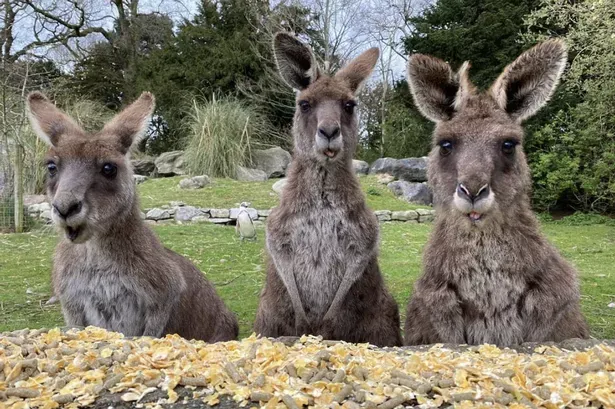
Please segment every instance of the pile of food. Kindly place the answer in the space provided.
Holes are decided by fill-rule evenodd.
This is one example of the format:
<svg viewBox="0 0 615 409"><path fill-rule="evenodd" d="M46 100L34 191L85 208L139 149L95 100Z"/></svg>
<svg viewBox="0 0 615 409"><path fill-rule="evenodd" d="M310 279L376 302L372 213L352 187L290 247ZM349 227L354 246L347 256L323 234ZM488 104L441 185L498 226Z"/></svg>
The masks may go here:
<svg viewBox="0 0 615 409"><path fill-rule="evenodd" d="M459 352L437 346L417 352L400 349L381 349L366 345L325 342L316 337L304 337L291 345L253 336L241 341L210 344L169 336L162 339L142 338L126 338L119 334L88 326L85 330L26 330L0 335L0 405L9 408L37 408L77 407L93 404L100 396L112 394L138 406L149 407L186 400L200 400L212 406L222 399L234 400L238 407L299 408L304 406L355 408L363 407L392 408L400 406L435 407L544 407L548 408L615 407L615 348L600 344L584 352L565 351L554 347L540 347L534 353L526 354L486 345Z"/></svg>

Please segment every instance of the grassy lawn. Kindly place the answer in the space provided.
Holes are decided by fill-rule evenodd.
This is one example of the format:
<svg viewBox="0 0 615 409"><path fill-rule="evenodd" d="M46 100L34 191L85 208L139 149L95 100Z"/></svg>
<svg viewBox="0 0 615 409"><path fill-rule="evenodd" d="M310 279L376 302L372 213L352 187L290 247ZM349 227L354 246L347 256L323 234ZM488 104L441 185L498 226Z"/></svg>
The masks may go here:
<svg viewBox="0 0 615 409"><path fill-rule="evenodd" d="M240 182L230 179L214 179L212 184L202 189L186 190L178 188L179 181L184 177L174 177L170 178L160 178L147 180L138 187L142 208L150 208L168 204L172 201L181 200L189 205L208 208L225 208L238 205L244 201L251 202L253 208L266 209L276 206L279 201L278 194L271 189L272 185L279 179L273 179L263 182ZM407 210L425 207L410 204L395 197L385 185L378 183L375 176L363 176L359 178L369 207L374 210Z"/></svg>
<svg viewBox="0 0 615 409"><path fill-rule="evenodd" d="M260 230L257 242L241 242L235 237L233 228L208 224L179 226L171 224L156 226L155 230L167 246L190 258L216 286L219 293L227 304L239 317L242 337L250 334L258 299L258 295L264 280L263 259L263 230ZM20 328L54 327L62 324L59 305L48 306L44 304L50 295L49 276L53 248L56 238L50 231L26 234L0 235L0 332ZM598 338L615 338L615 308L607 308L608 304L615 301L615 224L572 225L560 222L547 222L542 226L550 239L580 271L582 287L582 307L591 325L592 335ZM381 266L389 287L400 305L402 316L413 284L419 273L421 253L431 228L429 224L386 223L381 226Z"/></svg>

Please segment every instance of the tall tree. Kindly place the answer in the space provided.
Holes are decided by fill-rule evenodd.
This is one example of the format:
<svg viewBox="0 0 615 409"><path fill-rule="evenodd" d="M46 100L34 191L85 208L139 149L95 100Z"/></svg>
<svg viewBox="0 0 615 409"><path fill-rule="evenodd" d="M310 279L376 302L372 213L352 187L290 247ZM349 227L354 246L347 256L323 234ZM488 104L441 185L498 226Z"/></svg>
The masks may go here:
<svg viewBox="0 0 615 409"><path fill-rule="evenodd" d="M470 61L472 65L471 71L472 79L479 87L484 88L491 84L506 65L512 61L524 48L524 44L519 40L520 32L524 29L523 18L539 5L539 0L440 0L426 9L420 16L411 18L414 27L410 35L405 38L406 52L432 54L458 67L465 61Z"/></svg>
<svg viewBox="0 0 615 409"><path fill-rule="evenodd" d="M316 26L317 16L313 10L297 1L288 1L284 0L274 5L253 29L259 33L252 45L252 52L263 68L263 73L256 81L248 79L241 80L239 88L243 97L247 99L250 103L259 108L275 127L284 133L290 128L295 109L295 94L282 79L278 72L271 47L275 34L280 31L291 32L314 45L316 49L320 49L320 34ZM289 137L284 144L289 148L292 144Z"/></svg>
<svg viewBox="0 0 615 409"><path fill-rule="evenodd" d="M232 95L239 95L239 91L245 82L255 83L265 74L265 67L255 52L254 47L271 47L260 40L262 25L269 13L269 2L265 0L203 0L194 18L180 25L176 37L164 47L149 54L139 62L139 75L138 82L140 87L149 89L157 95L158 106L169 123L169 134L154 146L154 150L161 150L177 144L185 129L181 126L192 96L197 95L206 98L211 98L213 94Z"/></svg>
<svg viewBox="0 0 615 409"><path fill-rule="evenodd" d="M123 101L131 101L141 90L138 83L140 62L152 53L163 48L173 41L173 21L166 15L155 13L149 14L138 14L132 18L129 28L130 32L130 43L134 42L134 47L126 44L128 40L122 38L121 24L117 20L114 30L109 32L110 41L99 41L89 46L87 55L76 62L73 71L72 89L76 90L78 94L90 99L100 101L113 109L117 109L122 106Z"/></svg>
<svg viewBox="0 0 615 409"><path fill-rule="evenodd" d="M550 116L535 124L526 144L533 174L535 203L542 209L565 208L611 213L615 212L615 113L615 39L615 0L594 1L590 0L571 1L557 0L542 0L540 7L527 17L526 43L534 43L547 37L560 36L564 38L569 50L570 64L560 88L559 96L553 101Z"/></svg>
<svg viewBox="0 0 615 409"><path fill-rule="evenodd" d="M399 98L390 98L389 93L395 83L399 78L395 78L395 69L399 70L400 66L404 67L407 56L404 49L404 38L410 35L412 28L411 19L425 6L425 2L421 0L381 0L372 2L368 15L368 21L370 36L378 45L381 50L381 57L376 68L381 84L379 88L380 94L379 102L380 108L380 128L377 133L380 137L379 145L380 151L380 157L384 157L386 148L389 143L387 130L393 130L398 143L399 136L404 134L404 128L398 129L391 125L397 121L390 121L386 129L382 126L387 120L387 114L397 112L394 102ZM401 69L398 75L405 76L405 69Z"/></svg>

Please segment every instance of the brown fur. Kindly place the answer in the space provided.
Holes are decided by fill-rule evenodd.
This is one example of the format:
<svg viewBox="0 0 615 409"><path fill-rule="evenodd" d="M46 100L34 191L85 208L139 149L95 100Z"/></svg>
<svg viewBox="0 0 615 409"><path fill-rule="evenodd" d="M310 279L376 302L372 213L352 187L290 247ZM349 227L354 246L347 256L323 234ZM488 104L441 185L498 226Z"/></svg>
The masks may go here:
<svg viewBox="0 0 615 409"><path fill-rule="evenodd" d="M282 33L276 36L274 48L280 73L289 85L299 90L293 131L295 142L294 156L279 206L270 215L267 226L267 249L269 256L266 284L262 291L254 331L265 336L301 335L307 333L350 342L366 342L383 346L401 345L398 308L385 286L377 263L378 224L374 214L367 207L352 167L352 159L357 143L357 115L346 104L354 101L356 91L374 68L378 55L377 49L369 50L350 63L333 77L323 76L315 64L310 50L290 35ZM334 157L326 156L327 149L336 152ZM327 138L320 134L320 130L335 137ZM307 102L309 109L303 109Z"/></svg>
<svg viewBox="0 0 615 409"><path fill-rule="evenodd" d="M225 306L203 274L185 258L165 248L141 219L132 171L127 153L144 131L154 107L154 97L146 92L134 103L108 123L99 133L89 135L40 93L31 93L27 100L30 119L39 137L49 143L48 162L58 169L47 177L47 192L53 207L52 219L65 236L56 247L52 277L53 292L59 297L66 324L70 326L94 325L131 335L161 336L169 333L212 342L236 339L239 327L235 317ZM116 167L115 174L106 176L102 172L108 164Z"/></svg>
<svg viewBox="0 0 615 409"><path fill-rule="evenodd" d="M565 47L560 41L550 40L529 50L509 66L486 94L478 94L469 80L467 63L456 76L445 62L429 56L415 54L409 61L408 78L415 101L423 114L436 122L433 150L430 155L428 173L437 213L434 229L424 252L424 273L417 282L408 306L405 333L405 344L455 343L512 345L528 341L557 341L575 337L588 338L588 328L579 308L579 287L576 272L543 236L530 205L530 173L522 147L523 131L520 122L533 114L550 99L566 61Z"/></svg>

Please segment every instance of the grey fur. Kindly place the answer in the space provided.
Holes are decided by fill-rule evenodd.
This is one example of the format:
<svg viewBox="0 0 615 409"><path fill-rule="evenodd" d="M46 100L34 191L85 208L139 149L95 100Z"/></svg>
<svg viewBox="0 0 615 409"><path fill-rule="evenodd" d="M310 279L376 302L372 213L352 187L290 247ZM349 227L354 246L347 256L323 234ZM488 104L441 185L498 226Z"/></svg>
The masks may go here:
<svg viewBox="0 0 615 409"><path fill-rule="evenodd" d="M57 165L57 173L47 179L47 192L54 209L52 217L59 230L65 235L57 245L54 258L52 277L53 292L60 300L66 324L71 327L93 325L130 335L143 335L157 337L167 334L177 333L184 337L214 342L235 339L239 332L236 317L228 310L211 285L190 261L163 246L155 235L141 220L133 175L127 151L142 132L153 109L154 97L147 93L121 113L99 133L88 135L71 121L68 125L63 124L67 117L40 93L34 93L27 98L31 121L43 140L51 144L47 159ZM113 177L103 176L102 171L105 162L117 165L117 174ZM54 129L62 129L59 133L48 134Z"/></svg>
<svg viewBox="0 0 615 409"><path fill-rule="evenodd" d="M552 40L537 46L522 55L506 69L488 93L478 94L467 78L467 64L455 78L439 75L450 70L447 64L433 57L417 55L411 57L408 70L412 93L422 112L437 123L434 133L434 145L429 159L428 178L433 191L437 215L434 228L424 252L423 274L417 282L407 308L405 344L454 343L512 345L530 341L539 342L588 337L588 328L579 308L579 287L576 272L543 236L530 205L530 173L522 147L523 131L519 121L532 115L546 102L556 86L565 60L565 49L562 42ZM463 198L459 188L475 198L473 202ZM504 148L511 140L515 143L512 151ZM452 150L444 149L450 141Z"/></svg>
<svg viewBox="0 0 615 409"><path fill-rule="evenodd" d="M261 295L254 331L265 336L276 337L308 333L351 342L369 342L380 346L401 345L398 307L386 289L377 263L378 241L378 223L373 213L367 207L352 167L352 159L357 143L357 117L351 108L348 113L343 106L349 101L354 101L354 92L371 72L377 60L378 52L373 49L358 57L334 77L321 76L297 94L298 104L308 100L310 107L307 111L298 108L295 115L293 132L295 143L294 157L288 175L288 183L282 194L280 205L273 210L268 220L266 241L269 260L266 285ZM310 59L306 57L307 46L288 40L288 34L277 34L275 45L284 44L284 54L291 59L293 55L299 55L301 65ZM339 135L328 140L319 135L318 128L333 131L337 128ZM285 61L284 66L280 66L281 75L285 75L287 65L297 65L290 61ZM294 43L298 50L288 49ZM282 52L276 48L276 56ZM303 66L304 71L312 68Z"/></svg>

